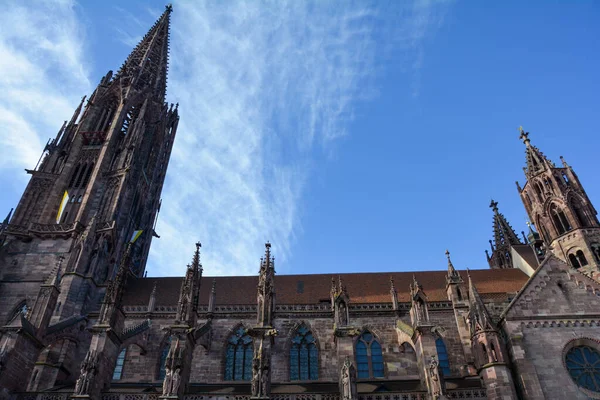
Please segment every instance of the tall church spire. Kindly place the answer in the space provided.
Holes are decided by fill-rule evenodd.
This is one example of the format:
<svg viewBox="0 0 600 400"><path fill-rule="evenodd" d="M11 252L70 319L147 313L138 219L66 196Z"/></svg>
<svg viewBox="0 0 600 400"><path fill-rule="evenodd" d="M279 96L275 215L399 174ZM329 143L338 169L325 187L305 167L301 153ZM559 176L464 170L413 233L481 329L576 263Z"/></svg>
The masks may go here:
<svg viewBox="0 0 600 400"><path fill-rule="evenodd" d="M491 255L486 251L488 262L491 268L496 269L509 268L513 268L510 251L512 246L523 244L515 232L502 213L499 212L498 207L498 202L492 200L490 204L494 214L493 217L493 234L494 240L490 242L492 254Z"/></svg>
<svg viewBox="0 0 600 400"><path fill-rule="evenodd" d="M152 92L160 99L164 101L166 90L168 67L169 39L170 17L173 8L169 3L163 13L140 42L129 55L115 76L115 81L119 80L122 87L128 86L139 89L143 87L151 88Z"/></svg>

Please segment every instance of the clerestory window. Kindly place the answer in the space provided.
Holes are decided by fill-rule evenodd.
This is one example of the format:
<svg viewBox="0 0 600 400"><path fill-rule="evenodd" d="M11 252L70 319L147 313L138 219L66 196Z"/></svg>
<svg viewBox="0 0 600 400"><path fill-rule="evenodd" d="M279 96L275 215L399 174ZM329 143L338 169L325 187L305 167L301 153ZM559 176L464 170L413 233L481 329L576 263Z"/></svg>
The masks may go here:
<svg viewBox="0 0 600 400"><path fill-rule="evenodd" d="M246 381L250 381L252 377L253 342L251 338L243 327L239 327L228 339L227 349L226 350L225 373L225 380Z"/></svg>
<svg viewBox="0 0 600 400"><path fill-rule="evenodd" d="M302 325L297 329L292 341L290 352L290 380L318 380L318 357L319 355L316 340L306 325Z"/></svg>
<svg viewBox="0 0 600 400"><path fill-rule="evenodd" d="M384 378L384 368L382 351L382 347L371 332L365 331L359 338L356 344L356 351L357 373L358 378Z"/></svg>

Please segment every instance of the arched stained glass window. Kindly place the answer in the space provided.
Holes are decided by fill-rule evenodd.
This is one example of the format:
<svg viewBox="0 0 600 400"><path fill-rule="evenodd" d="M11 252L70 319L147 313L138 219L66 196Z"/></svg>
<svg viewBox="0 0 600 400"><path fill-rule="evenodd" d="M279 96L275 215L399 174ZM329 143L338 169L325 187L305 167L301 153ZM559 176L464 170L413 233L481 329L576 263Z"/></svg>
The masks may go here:
<svg viewBox="0 0 600 400"><path fill-rule="evenodd" d="M120 380L122 376L123 369L126 353L126 348L123 348L119 354L117 358L116 364L113 373L112 380Z"/></svg>
<svg viewBox="0 0 600 400"><path fill-rule="evenodd" d="M436 348L438 356L439 364L440 367L444 376L450 376L450 371L449 360L447 350L444 341L439 337L436 341Z"/></svg>
<svg viewBox="0 0 600 400"><path fill-rule="evenodd" d="M225 380L234 380L247 381L251 380L252 376L253 345L251 337L247 334L245 329L240 327L229 337L226 352L225 375Z"/></svg>
<svg viewBox="0 0 600 400"><path fill-rule="evenodd" d="M301 325L296 331L296 333L292 340L292 344L290 350L290 380L318 380L318 350L315 338L306 325Z"/></svg>
<svg viewBox="0 0 600 400"><path fill-rule="evenodd" d="M571 349L567 352L565 361L568 372L575 383L582 388L595 392L600 392L600 353L595 349L588 346L578 346Z"/></svg>
<svg viewBox="0 0 600 400"><path fill-rule="evenodd" d="M166 362L170 347L171 343L171 338L169 337L166 342L163 348L161 355L160 361L160 365L158 377L158 380L163 380L165 376L166 372L165 367L166 369Z"/></svg>
<svg viewBox="0 0 600 400"><path fill-rule="evenodd" d="M356 344L356 346L357 378L380 378L384 377L384 367L383 362L382 347L371 332L365 331L359 338Z"/></svg>

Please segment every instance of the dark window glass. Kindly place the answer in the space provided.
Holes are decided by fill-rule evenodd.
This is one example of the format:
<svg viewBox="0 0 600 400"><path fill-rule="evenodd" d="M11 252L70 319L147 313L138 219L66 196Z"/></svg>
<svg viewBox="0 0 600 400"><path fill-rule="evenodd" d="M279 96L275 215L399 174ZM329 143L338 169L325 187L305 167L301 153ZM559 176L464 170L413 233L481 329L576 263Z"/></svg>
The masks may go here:
<svg viewBox="0 0 600 400"><path fill-rule="evenodd" d="M112 380L120 380L122 376L122 374L126 353L126 348L125 348L123 349L122 349L117 358L116 364L113 373Z"/></svg>
<svg viewBox="0 0 600 400"><path fill-rule="evenodd" d="M253 356L252 339L247 334L245 329L240 327L229 337L226 351L225 370L225 380L234 380L247 381L251 380L252 360Z"/></svg>
<svg viewBox="0 0 600 400"><path fill-rule="evenodd" d="M315 338L306 325L301 325L297 330L295 335L292 340L292 344L290 350L290 380L318 380L318 351Z"/></svg>
<svg viewBox="0 0 600 400"><path fill-rule="evenodd" d="M449 360L445 344L441 338L437 338L436 341L436 347L438 355L439 365L441 369L444 376L450 375L450 371Z"/></svg>
<svg viewBox="0 0 600 400"><path fill-rule="evenodd" d="M171 338L169 337L163 349L161 356L160 363L160 367L158 377L159 380L163 380L165 376L166 372L165 368L166 366L166 361L170 347L171 342Z"/></svg>
<svg viewBox="0 0 600 400"><path fill-rule="evenodd" d="M360 336L357 342L356 347L357 378L380 378L384 377L384 368L382 348L378 341L374 338L373 334L367 331Z"/></svg>
<svg viewBox="0 0 600 400"><path fill-rule="evenodd" d="M579 386L594 392L600 392L600 354L597 350L587 346L579 346L571 349L566 355L566 366L569 373L574 382Z"/></svg>

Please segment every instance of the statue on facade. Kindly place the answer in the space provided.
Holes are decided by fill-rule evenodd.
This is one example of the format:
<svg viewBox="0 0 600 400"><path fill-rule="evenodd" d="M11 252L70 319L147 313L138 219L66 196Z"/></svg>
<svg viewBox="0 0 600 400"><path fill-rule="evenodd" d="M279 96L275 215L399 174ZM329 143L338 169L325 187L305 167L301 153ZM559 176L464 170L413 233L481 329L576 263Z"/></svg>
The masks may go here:
<svg viewBox="0 0 600 400"><path fill-rule="evenodd" d="M180 372L180 368L177 368L173 374L172 377L172 382L169 394L170 395L176 396L178 392L180 384L181 378Z"/></svg>
<svg viewBox="0 0 600 400"><path fill-rule="evenodd" d="M260 362L258 357L253 358L252 374L251 391L252 397L259 397L260 395L260 391L259 387L262 380L260 368Z"/></svg>
<svg viewBox="0 0 600 400"><path fill-rule="evenodd" d="M339 304L338 313L339 311L339 316L338 318L340 326L345 326L348 324L347 313L347 308L345 302L341 301Z"/></svg>
<svg viewBox="0 0 600 400"><path fill-rule="evenodd" d="M340 388L341 400L357 400L356 381L356 373L354 367L351 362L349 357L347 355L340 372Z"/></svg>
<svg viewBox="0 0 600 400"><path fill-rule="evenodd" d="M172 384L172 372L170 367L166 365L165 370L165 376L163 381L162 390L162 395L167 397L170 393Z"/></svg>
<svg viewBox="0 0 600 400"><path fill-rule="evenodd" d="M436 400L441 399L445 399L444 392L444 385L442 379L442 375L440 372L440 368L439 363L435 357L436 356L432 356L428 369L428 372L430 384L430 392L432 396L432 399Z"/></svg>
<svg viewBox="0 0 600 400"><path fill-rule="evenodd" d="M80 371L80 375L76 383L75 388L75 395L85 395L89 394L89 390L93 382L94 376L96 372L98 364L98 359L96 351L92 350L93 351L88 352L86 356L81 364Z"/></svg>

